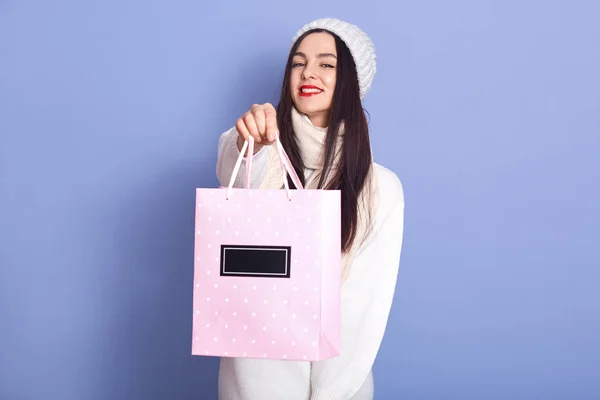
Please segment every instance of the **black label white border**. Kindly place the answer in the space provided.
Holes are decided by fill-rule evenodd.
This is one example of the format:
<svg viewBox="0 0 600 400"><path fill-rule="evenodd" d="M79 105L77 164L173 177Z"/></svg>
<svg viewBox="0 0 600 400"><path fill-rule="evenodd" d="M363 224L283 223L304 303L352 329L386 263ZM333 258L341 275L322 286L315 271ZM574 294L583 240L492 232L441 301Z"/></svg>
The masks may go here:
<svg viewBox="0 0 600 400"><path fill-rule="evenodd" d="M254 277L287 278L291 277L291 246L267 246L245 245L221 245L220 264L220 276ZM283 273L248 272L232 271L225 271L226 261L226 256L227 250L237 250L260 251L277 251L285 253L285 269Z"/></svg>

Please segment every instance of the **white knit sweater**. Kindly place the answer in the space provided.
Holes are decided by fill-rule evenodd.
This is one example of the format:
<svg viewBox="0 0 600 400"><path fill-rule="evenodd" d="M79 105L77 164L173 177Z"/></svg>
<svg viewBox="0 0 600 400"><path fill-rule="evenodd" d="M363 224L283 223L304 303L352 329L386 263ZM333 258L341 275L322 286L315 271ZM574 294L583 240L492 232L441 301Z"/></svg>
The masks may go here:
<svg viewBox="0 0 600 400"><path fill-rule="evenodd" d="M318 362L307 362L226 358L221 359L219 378L219 400L371 400L374 394L372 368L385 331L397 279L403 236L404 208L404 197L401 183L394 173L380 165L374 164L380 203L374 218L375 225L372 235L361 252L357 254L342 287L342 348L340 357ZM217 170L217 176L222 186L228 185L239 151L237 145L237 131L233 128L221 135L219 142ZM266 151L261 150L254 156L250 180L251 187L259 187L267 163ZM245 177L245 167L243 162L234 186L242 188ZM306 176L314 171L306 170Z"/></svg>

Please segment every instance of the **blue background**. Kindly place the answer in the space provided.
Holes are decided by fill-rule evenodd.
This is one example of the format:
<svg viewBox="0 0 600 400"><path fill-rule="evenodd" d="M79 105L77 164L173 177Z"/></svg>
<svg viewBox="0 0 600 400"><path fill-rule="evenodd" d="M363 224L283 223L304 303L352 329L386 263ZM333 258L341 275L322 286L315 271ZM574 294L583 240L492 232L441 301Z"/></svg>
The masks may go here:
<svg viewBox="0 0 600 400"><path fill-rule="evenodd" d="M600 3L596 1L548 1L432 0L407 2L327 0L295 2L271 1L251 2L149 1L0 1L0 399L211 399L216 397L217 361L190 355L192 306L194 188L217 186L215 174L217 140L253 102L275 101L292 35L306 21L331 15L360 25L373 38L378 50L378 73L367 101L375 159L398 174L406 191L405 241L396 296L384 343L375 366L377 399L600 399L600 74Z"/></svg>

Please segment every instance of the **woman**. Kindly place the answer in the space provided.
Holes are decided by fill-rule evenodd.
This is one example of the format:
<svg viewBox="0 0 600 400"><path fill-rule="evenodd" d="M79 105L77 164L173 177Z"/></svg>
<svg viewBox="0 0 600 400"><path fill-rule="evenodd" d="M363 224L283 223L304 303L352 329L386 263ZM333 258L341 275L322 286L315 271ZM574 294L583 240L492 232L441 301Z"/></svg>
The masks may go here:
<svg viewBox="0 0 600 400"><path fill-rule="evenodd" d="M219 379L219 398L223 400L263 400L372 399L374 390L371 370L385 330L395 288L403 235L404 198L401 183L395 174L372 161L368 127L361 101L369 90L375 73L375 54L372 42L358 27L335 19L320 19L307 24L297 33L287 62L278 110L269 104L255 105L238 120L235 127L220 136L217 175L222 185L226 187L245 140L252 136L256 142L250 181L251 187L277 189L282 187L282 172L276 146L272 146L278 133L287 154L306 189L336 189L342 192L342 348L340 357L318 362L305 362L225 358L221 360ZM235 186L242 186L245 172L240 171Z"/></svg>

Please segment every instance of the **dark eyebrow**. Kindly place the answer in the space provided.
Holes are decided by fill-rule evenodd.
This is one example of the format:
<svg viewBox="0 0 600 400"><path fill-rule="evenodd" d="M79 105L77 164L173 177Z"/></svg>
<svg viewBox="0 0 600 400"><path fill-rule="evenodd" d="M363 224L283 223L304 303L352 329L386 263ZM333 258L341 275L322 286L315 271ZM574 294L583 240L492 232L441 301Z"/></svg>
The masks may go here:
<svg viewBox="0 0 600 400"><path fill-rule="evenodd" d="M337 59L337 56L331 53L320 53L315 57L320 58L329 58L329 57ZM307 56L303 53L301 52L297 52L296 51L295 56L300 56L305 58L306 60Z"/></svg>

